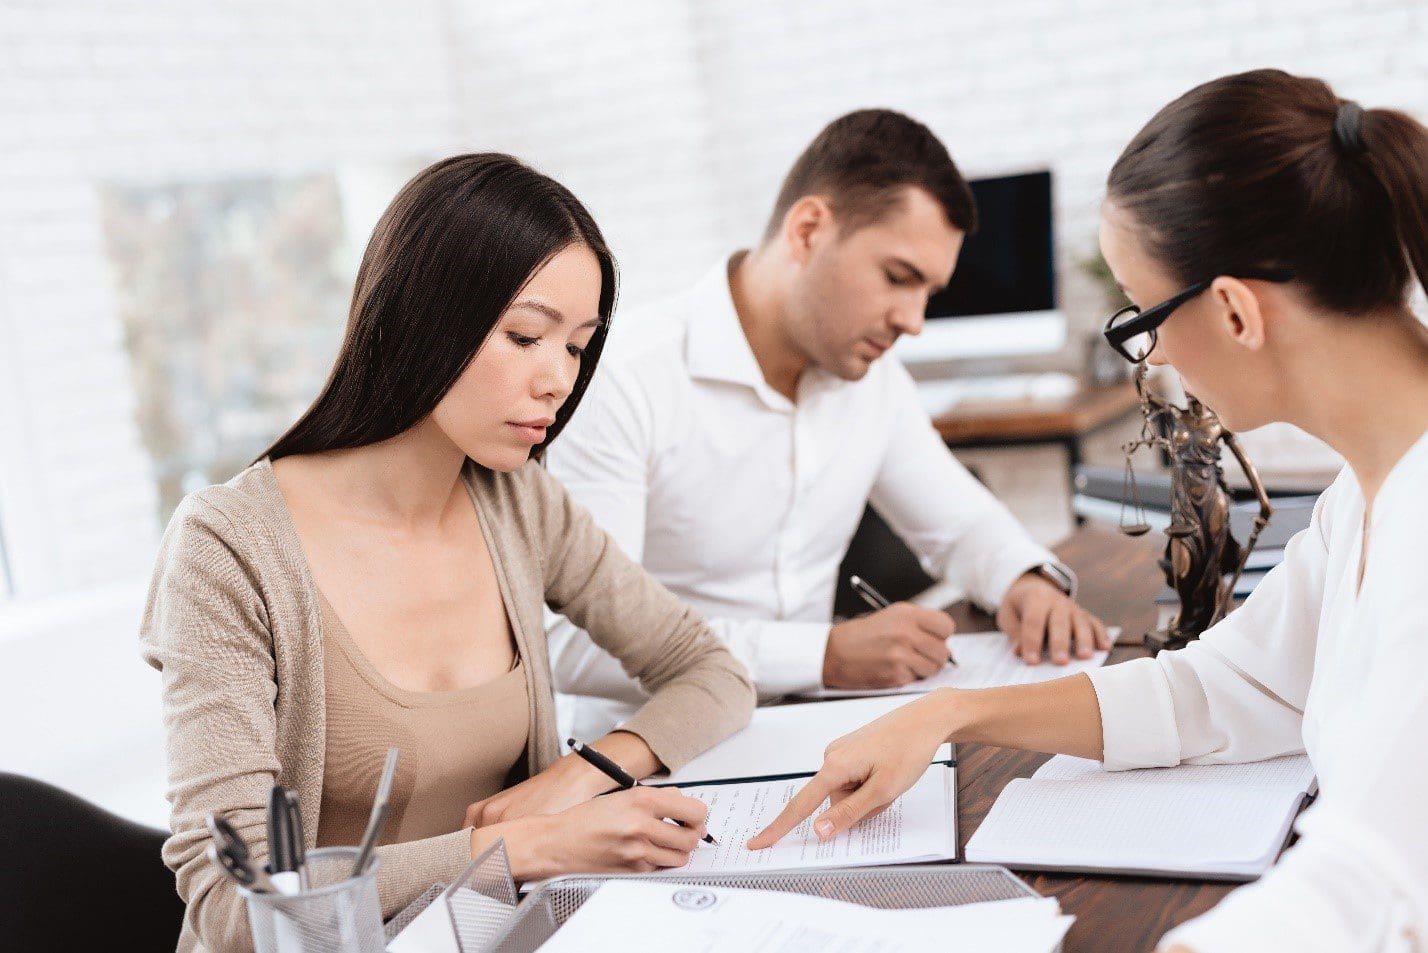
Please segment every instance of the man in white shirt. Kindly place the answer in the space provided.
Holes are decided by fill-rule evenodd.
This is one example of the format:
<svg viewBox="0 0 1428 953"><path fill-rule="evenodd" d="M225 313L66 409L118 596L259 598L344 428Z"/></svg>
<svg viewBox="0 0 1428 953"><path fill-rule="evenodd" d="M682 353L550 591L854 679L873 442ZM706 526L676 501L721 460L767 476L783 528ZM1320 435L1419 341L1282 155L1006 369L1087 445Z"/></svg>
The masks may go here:
<svg viewBox="0 0 1428 953"><path fill-rule="evenodd" d="M719 262L694 288L640 314L621 317L579 413L549 452L549 469L621 547L677 595L699 609L752 673L762 698L821 688L889 688L931 675L948 662L946 639L954 625L945 613L904 603L832 625L831 616L838 566L869 502L936 577L953 580L995 616L1026 662L1064 661L1110 646L1105 626L1071 599L1075 579L948 452L922 409L907 371L892 358L879 360L900 335L920 332L928 297L949 282L965 234L976 226L973 195L943 146L925 126L893 111L863 109L830 123L795 163L784 182L761 245ZM635 709L644 695L615 661L563 618L549 617L551 656L564 725L582 737L597 737Z"/></svg>

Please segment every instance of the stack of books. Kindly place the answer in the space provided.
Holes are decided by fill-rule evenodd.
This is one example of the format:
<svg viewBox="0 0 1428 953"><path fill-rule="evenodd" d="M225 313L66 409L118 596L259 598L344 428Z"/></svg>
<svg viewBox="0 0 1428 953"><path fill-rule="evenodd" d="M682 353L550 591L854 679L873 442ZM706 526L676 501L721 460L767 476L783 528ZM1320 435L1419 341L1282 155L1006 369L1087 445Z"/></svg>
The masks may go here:
<svg viewBox="0 0 1428 953"><path fill-rule="evenodd" d="M1267 573L1282 561L1289 540L1309 526L1318 492L1271 491L1272 517L1246 560L1244 571L1235 587L1235 597L1247 597ZM1116 525L1122 521L1125 480L1124 469L1083 466L1076 470L1073 510L1079 516L1089 520ZM1171 490L1169 474L1137 475L1137 490L1142 509L1138 512L1131 504L1124 507L1125 517L1135 522L1144 522L1157 532L1163 532L1170 523ZM1243 544L1249 538L1259 507L1257 501L1249 499L1234 502L1231 517L1232 535ZM1177 594L1166 585L1156 597L1157 604L1171 606L1179 604Z"/></svg>

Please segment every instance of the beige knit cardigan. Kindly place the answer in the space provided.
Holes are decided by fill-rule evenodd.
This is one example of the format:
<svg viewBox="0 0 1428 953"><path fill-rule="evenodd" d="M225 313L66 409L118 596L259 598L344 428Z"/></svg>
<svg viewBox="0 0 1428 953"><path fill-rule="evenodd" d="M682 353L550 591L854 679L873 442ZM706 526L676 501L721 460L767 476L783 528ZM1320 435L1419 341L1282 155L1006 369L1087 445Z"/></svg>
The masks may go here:
<svg viewBox="0 0 1428 953"><path fill-rule="evenodd" d="M187 908L178 951L250 951L252 943L244 902L235 887L205 859L207 815L223 814L265 858L264 806L273 783L297 790L309 849L319 829L325 746L325 679L318 592L270 463L264 459L228 482L189 494L177 510L164 535L140 630L143 657L162 673L172 832L162 851ZM624 555L537 462L512 473L495 473L468 463L464 476L487 542L526 676L531 707L526 769L538 773L560 756L542 607L545 603L583 628L653 695L625 727L643 738L664 764L674 769L748 723L755 694L746 672L700 618ZM381 848L378 887L384 918L395 913L433 883L454 878L470 860L470 833L465 830Z"/></svg>

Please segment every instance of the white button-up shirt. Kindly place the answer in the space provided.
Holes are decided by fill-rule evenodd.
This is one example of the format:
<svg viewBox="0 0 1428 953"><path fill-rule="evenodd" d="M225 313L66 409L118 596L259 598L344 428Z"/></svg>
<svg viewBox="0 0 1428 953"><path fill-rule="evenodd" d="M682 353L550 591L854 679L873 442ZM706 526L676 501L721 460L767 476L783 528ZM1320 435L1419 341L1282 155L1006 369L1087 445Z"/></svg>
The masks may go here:
<svg viewBox="0 0 1428 953"><path fill-rule="evenodd" d="M930 575L954 580L977 602L994 609L1017 576L1055 558L1032 540L1011 514L955 460L934 430L905 368L888 356L876 361L862 380L849 383L811 366L801 376L794 402L772 389L764 379L735 312L723 261L691 290L642 313L619 317L594 381L569 426L549 449L549 469L623 549L677 595L698 609L751 672L763 698L820 687L838 568L868 501L915 552ZM562 698L563 723L589 739L609 730L645 696L617 662L567 621L550 616L551 653L556 689L574 697Z"/></svg>
<svg viewBox="0 0 1428 953"><path fill-rule="evenodd" d="M1180 943L1199 953L1260 950L1337 951L1428 950L1428 603L1423 544L1428 535L1428 437L1426 433L1389 473L1374 502L1362 586L1358 585L1366 501L1351 471L1345 469L1317 503L1311 526L1290 541L1283 564L1271 571L1244 605L1183 650L1090 672L1102 714L1106 768L1241 762L1306 751L1316 771L1321 792L1295 825L1302 838L1261 881L1235 891L1214 910L1167 935L1165 945Z"/></svg>

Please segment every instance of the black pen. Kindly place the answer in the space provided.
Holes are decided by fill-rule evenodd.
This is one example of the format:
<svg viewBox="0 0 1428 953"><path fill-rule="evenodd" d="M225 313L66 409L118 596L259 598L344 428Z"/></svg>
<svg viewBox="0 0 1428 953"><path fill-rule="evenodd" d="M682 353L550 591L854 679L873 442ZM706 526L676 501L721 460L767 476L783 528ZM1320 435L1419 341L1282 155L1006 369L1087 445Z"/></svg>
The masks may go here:
<svg viewBox="0 0 1428 953"><path fill-rule="evenodd" d="M626 790L638 786L639 782L611 760L598 751L571 738L566 741L572 751L619 785L620 789ZM701 841L715 845L718 843L707 831ZM684 823L676 820L675 823L682 827L689 826Z"/></svg>
<svg viewBox="0 0 1428 953"><path fill-rule="evenodd" d="M291 822L286 791L281 785L274 785L270 792L267 819L267 829L269 857L268 869L278 887L283 893L294 892L299 888L299 878L294 872L296 868L293 855Z"/></svg>
<svg viewBox="0 0 1428 953"><path fill-rule="evenodd" d="M871 608L876 611L887 607L891 604L888 599L857 575L851 575L849 581L852 588L864 601Z"/></svg>
<svg viewBox="0 0 1428 953"><path fill-rule="evenodd" d="M290 852L294 870L298 873L300 886L305 891L308 887L305 850L305 842L299 800L296 792L289 789L286 793L286 801L288 812L288 825L290 837Z"/></svg>
<svg viewBox="0 0 1428 953"><path fill-rule="evenodd" d="M875 611L886 608L891 604L889 600L860 577L852 574L849 579L850 587ZM957 664L949 646L948 653L948 662L953 665Z"/></svg>
<svg viewBox="0 0 1428 953"><path fill-rule="evenodd" d="M267 814L267 832L270 873L279 873L292 870L287 852L288 842L287 825L288 817L285 790L281 785L274 785L270 792Z"/></svg>

